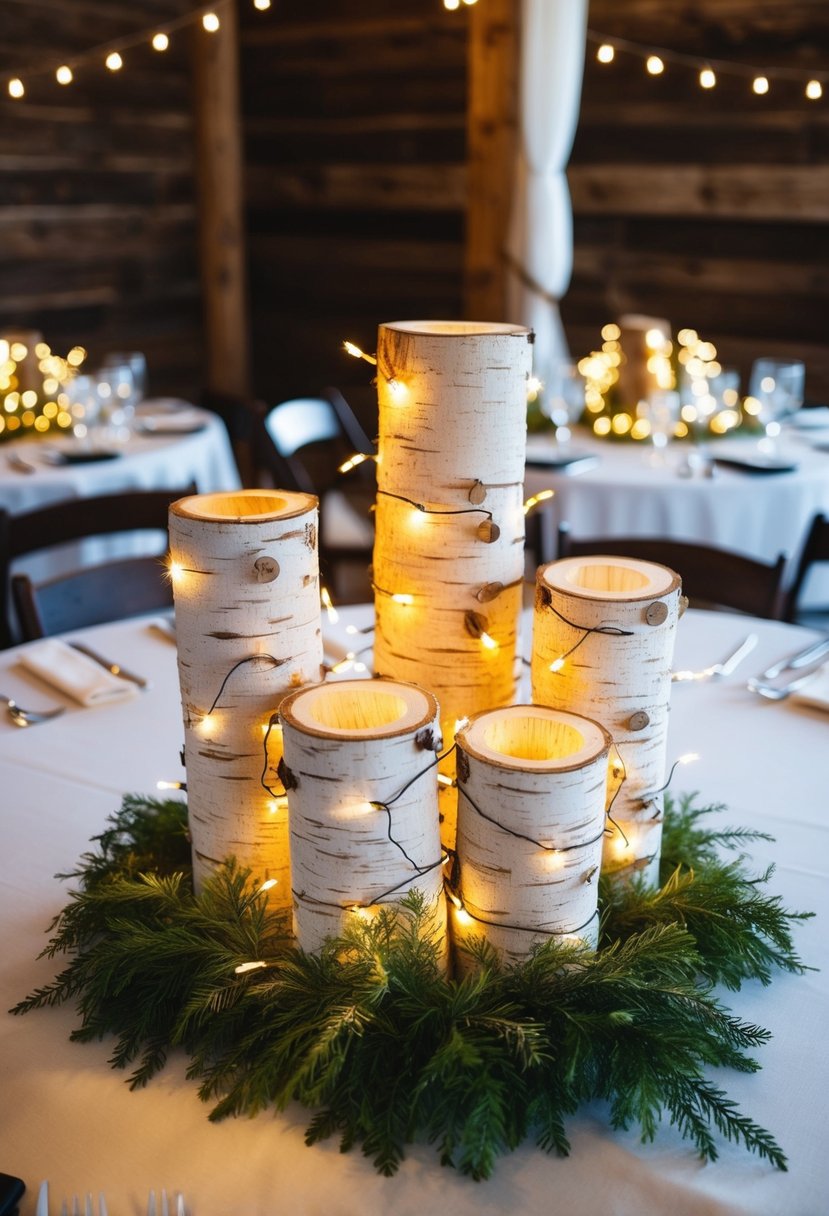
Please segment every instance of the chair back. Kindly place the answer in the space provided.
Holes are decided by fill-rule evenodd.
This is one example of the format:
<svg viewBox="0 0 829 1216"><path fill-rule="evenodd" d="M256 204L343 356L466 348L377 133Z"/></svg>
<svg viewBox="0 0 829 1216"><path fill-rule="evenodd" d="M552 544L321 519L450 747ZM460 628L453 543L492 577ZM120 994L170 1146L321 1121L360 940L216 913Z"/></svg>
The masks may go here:
<svg viewBox="0 0 829 1216"><path fill-rule="evenodd" d="M784 614L784 620L794 622L801 613L799 601L808 575L815 564L829 561L829 520L823 513L817 513L812 520L797 565L793 581L787 593Z"/></svg>
<svg viewBox="0 0 829 1216"><path fill-rule="evenodd" d="M153 531L166 534L169 506L177 499L196 492L195 484L164 490L130 491L62 501L16 515L0 508L0 648L14 642L44 635L32 614L25 629L16 608L13 616L9 606L13 603L11 569L16 560L66 544L98 537ZM101 620L113 620L122 615L134 615L161 605L124 612L123 598L114 588L103 597ZM96 567L88 566L65 577L87 578ZM25 597L23 575L18 575L16 597ZM120 576L128 581L130 567L124 566ZM83 623L97 623L90 620L73 622L69 627L74 628ZM147 574L136 567L135 571L142 579ZM57 587L60 580L49 580L49 585ZM157 558L152 558L159 572L161 568ZM33 595L37 592L31 579L26 579L33 587Z"/></svg>
<svg viewBox="0 0 829 1216"><path fill-rule="evenodd" d="M558 553L559 558L590 555L624 556L665 565L680 575L684 593L693 607L715 607L726 608L765 618L780 619L782 612L781 586L786 557L782 552L774 563L768 564L732 551L716 547L658 537L622 537L573 539L567 523L559 526Z"/></svg>

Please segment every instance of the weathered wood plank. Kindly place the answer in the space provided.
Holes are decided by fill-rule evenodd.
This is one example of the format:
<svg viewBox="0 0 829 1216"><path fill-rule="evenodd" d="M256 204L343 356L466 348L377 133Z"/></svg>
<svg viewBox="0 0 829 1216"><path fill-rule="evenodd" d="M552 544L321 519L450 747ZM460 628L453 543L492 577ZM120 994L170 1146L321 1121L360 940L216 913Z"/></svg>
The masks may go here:
<svg viewBox="0 0 829 1216"><path fill-rule="evenodd" d="M345 210L364 207L374 210L420 209L430 211L463 209L466 199L466 167L459 165L376 165L327 164L306 166L278 165L249 167L246 177L248 205L311 206Z"/></svg>

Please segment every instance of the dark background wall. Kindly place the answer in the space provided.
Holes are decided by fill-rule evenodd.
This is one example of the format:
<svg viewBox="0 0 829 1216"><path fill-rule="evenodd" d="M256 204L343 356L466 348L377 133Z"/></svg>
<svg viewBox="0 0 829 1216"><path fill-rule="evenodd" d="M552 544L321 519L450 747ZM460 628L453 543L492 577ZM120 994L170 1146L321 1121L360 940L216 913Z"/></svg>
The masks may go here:
<svg viewBox="0 0 829 1216"><path fill-rule="evenodd" d="M373 403L370 369L341 353L345 337L373 350L377 322L404 317L463 314L467 15L446 12L439 0L277 0L266 15L240 0L242 87L254 390L268 401L338 382L366 417ZM569 174L575 206L575 273L562 312L574 355L594 347L601 324L625 311L647 311L696 328L744 371L758 354L798 354L807 362L809 396L829 401L829 345L826 317L829 270L829 100L808 102L795 85L775 85L767 98L752 97L745 82L726 79L709 95L679 67L657 80L645 76L641 62L621 55L609 69L597 66L590 54L586 70L581 118ZM196 233L191 82L185 34L161 57L145 47L132 53L117 79L97 65L64 90L47 78L30 83L24 104L0 98L0 328L35 325L58 350L80 341L96 356L109 349L140 348L149 356L152 392L195 395L202 386L203 346ZM603 32L680 50L756 64L829 67L829 5L815 0L591 0L590 24ZM193 7L187 0L10 0L0 6L0 69L51 60Z"/></svg>

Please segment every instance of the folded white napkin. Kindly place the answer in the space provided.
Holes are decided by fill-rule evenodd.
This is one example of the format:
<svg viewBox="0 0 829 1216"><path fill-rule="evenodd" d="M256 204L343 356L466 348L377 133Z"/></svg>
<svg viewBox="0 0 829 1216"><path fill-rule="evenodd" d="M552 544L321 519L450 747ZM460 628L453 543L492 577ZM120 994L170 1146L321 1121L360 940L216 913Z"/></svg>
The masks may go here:
<svg viewBox="0 0 829 1216"><path fill-rule="evenodd" d="M45 638L24 649L19 655L19 662L29 671L84 706L90 706L135 696L138 691L137 686L111 674L87 657L56 638Z"/></svg>
<svg viewBox="0 0 829 1216"><path fill-rule="evenodd" d="M803 688L792 694L791 699L798 703L825 710L829 710L829 664L825 664L818 669L814 675Z"/></svg>

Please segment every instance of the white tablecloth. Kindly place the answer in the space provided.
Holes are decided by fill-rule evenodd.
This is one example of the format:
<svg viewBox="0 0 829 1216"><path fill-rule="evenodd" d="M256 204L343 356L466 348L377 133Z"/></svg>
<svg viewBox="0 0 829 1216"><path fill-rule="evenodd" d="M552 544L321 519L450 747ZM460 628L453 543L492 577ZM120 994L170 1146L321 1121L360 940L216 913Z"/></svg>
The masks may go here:
<svg viewBox="0 0 829 1216"><path fill-rule="evenodd" d="M556 523L569 522L574 537L651 535L717 545L772 563L781 552L796 558L815 511L829 511L829 453L813 445L829 441L829 433L789 433L781 440L780 455L791 458L798 466L795 472L759 475L718 467L714 478L681 478L677 471L690 449L686 444L676 444L660 459L649 446L640 443L603 441L576 433L571 447L598 456L598 463L579 472L556 472L531 463L552 450L552 440L542 436L529 437L525 489L527 497L546 487L555 489L552 511ZM756 454L757 442L751 439L724 439L712 442L707 449L712 456L733 454L745 456Z"/></svg>
<svg viewBox="0 0 829 1216"><path fill-rule="evenodd" d="M499 1216L506 1213L633 1216L821 1216L829 1195L829 1159L824 1121L829 1072L824 1030L829 1022L829 939L824 924L829 905L829 827L826 774L829 715L794 704L766 702L747 692L744 678L809 639L807 631L771 622L750 623L762 641L737 674L719 683L678 684L673 687L669 756L698 751L698 763L678 770L671 789L699 789L706 799L729 804L723 822L756 826L778 839L751 847L757 868L777 862L771 889L790 907L820 912L795 932L799 951L818 970L801 977L778 975L768 990L753 982L724 998L739 1016L770 1028L775 1038L757 1052L763 1070L754 1075L723 1073L716 1078L745 1111L774 1134L790 1157L790 1173L780 1174L742 1149L723 1143L719 1162L705 1166L668 1126L651 1146L639 1145L636 1133L612 1133L600 1103L567 1122L573 1153L566 1161L548 1157L529 1144L502 1159L491 1182L475 1183L441 1167L432 1148L415 1144L395 1179L381 1179L358 1151L341 1156L335 1141L307 1149L302 1140L308 1116L302 1109L211 1125L178 1056L147 1089L134 1094L106 1063L112 1044L72 1045L67 1038L75 1019L70 1009L38 1011L17 1019L0 1013L0 1064L3 1080L0 1170L23 1176L29 1185L21 1216L33 1213L38 1182L48 1176L55 1194L105 1190L113 1216L144 1213L148 1187L183 1188L191 1216L283 1212L312 1216L416 1216L441 1211L457 1216ZM0 915L4 929L0 982L3 1010L54 975L55 962L36 960L49 920L66 902L66 887L52 876L71 868L125 791L154 791L156 780L181 778L178 753L182 737L174 645L139 621L87 631L95 647L154 679L149 692L109 708L69 709L61 719L22 731L0 716L0 857ZM748 631L745 617L690 612L679 625L677 667L705 666L729 653ZM0 655L0 689L30 706L62 700L22 669L13 650ZM366 609L346 610L334 631L341 645L354 645L343 627L368 620Z"/></svg>

